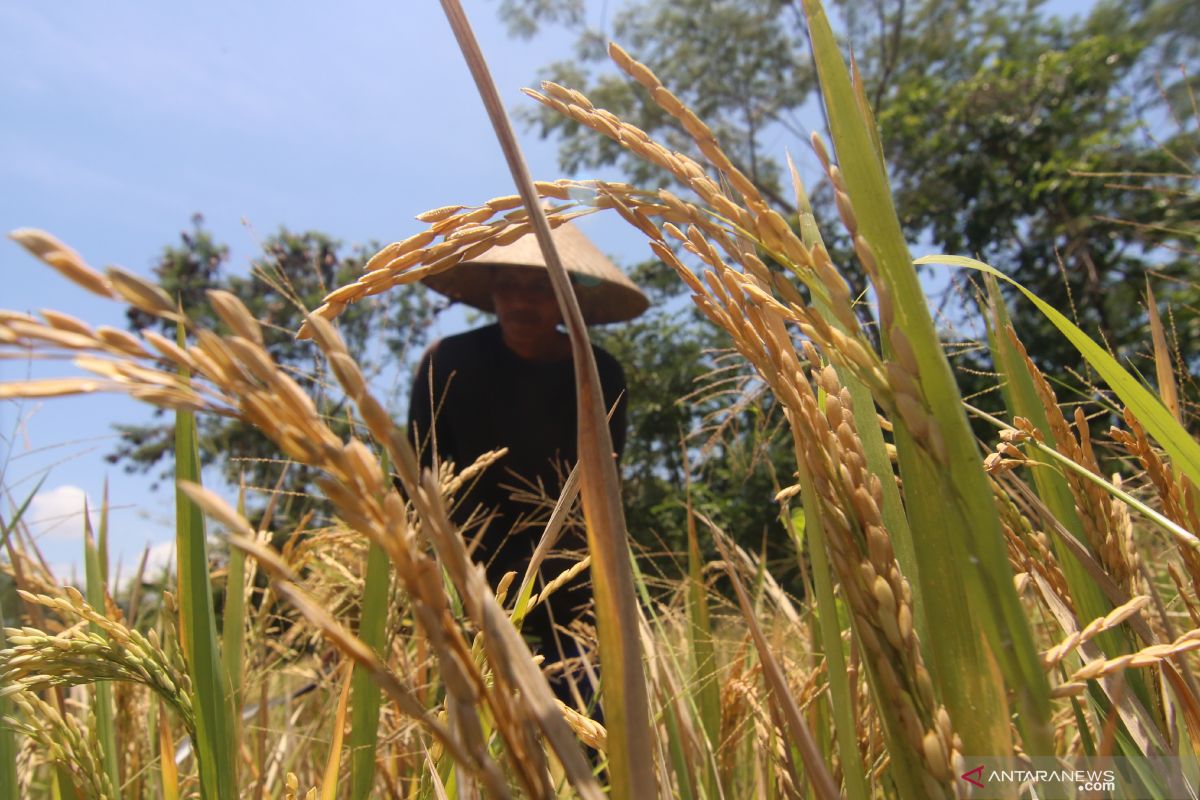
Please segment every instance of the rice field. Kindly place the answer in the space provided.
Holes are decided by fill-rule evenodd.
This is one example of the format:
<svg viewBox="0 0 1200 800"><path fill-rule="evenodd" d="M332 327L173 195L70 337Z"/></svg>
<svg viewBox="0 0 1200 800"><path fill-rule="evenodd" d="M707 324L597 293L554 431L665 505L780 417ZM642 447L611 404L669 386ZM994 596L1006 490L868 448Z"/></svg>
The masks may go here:
<svg viewBox="0 0 1200 800"><path fill-rule="evenodd" d="M200 327L157 286L115 267L103 271L43 230L13 231L13 239L72 286L176 324L175 341L147 329L138 336L55 313L0 312L0 356L68 356L78 371L60 378L0 383L0 400L117 391L176 414L177 573L155 593L108 583L105 521L88 534L86 585L67 587L45 566L16 513L3 521L4 562L21 619L0 643L0 796L40 798L439 798L460 797L768 798L1032 796L1013 781L981 786L969 777L981 759L1011 770L1048 759L1121 758L1131 765L1102 796L1193 797L1200 780L1200 697L1191 652L1200 647L1200 445L1187 431L1158 317L1146 333L1160 368L1152 388L1058 311L1019 287L1089 362L1119 426L1094 431L1087 406L1062 404L1012 328L998 271L960 255L923 259L973 271L988 300L988 341L1007 412L993 417L964 402L898 222L869 110L816 2L805 2L833 140L811 139L859 267L868 277L876 337L864 328L848 284L812 220L805 187L792 169L799 219L784 219L727 156L711 130L646 68L615 44L609 54L692 138L692 153L672 151L571 88L547 83L529 96L617 143L687 186L686 196L609 181L530 181L462 17L447 3L513 169L518 194L434 209L418 217L428 228L379 251L356 281L333 291L297 334L313 341L354 407L356 435L345 439L264 347L260 325L232 293L209 295L224 326ZM689 505L686 576L652 576L628 540L595 373L580 372L580 464L556 515L588 531L594 622L568 631L584 645L578 679L597 685L602 709L559 703L517 626L528 609L555 589L555 576L513 575L491 588L447 512L473 465L422 473L411 446L339 338L335 319L350 303L447 269L518 237L597 212L617 214L639 231L782 407L795 452L795 481L772 499L784 520L804 517L792 535L806 590L788 595L761 562ZM314 468L339 525L281 530L247 521L241 502L201 486L195 415L234 415L261 430L288 460ZM578 309L563 312L581 363L589 350ZM228 560L212 558L217 533L229 543ZM991 437L978 440L971 418L987 423ZM1104 470L1114 452L1124 466L1119 476Z"/></svg>

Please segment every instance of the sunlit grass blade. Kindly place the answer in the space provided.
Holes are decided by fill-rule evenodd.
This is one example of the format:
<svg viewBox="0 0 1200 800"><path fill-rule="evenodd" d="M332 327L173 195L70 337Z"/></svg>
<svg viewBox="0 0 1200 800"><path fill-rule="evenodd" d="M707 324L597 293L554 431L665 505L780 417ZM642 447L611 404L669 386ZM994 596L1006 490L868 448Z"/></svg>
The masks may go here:
<svg viewBox="0 0 1200 800"><path fill-rule="evenodd" d="M176 548L181 642L192 684L197 732L195 747L199 766L201 795L206 800L223 800L237 796L234 752L230 747L234 734L233 716L227 684L220 658L207 551L205 519L199 507L177 486L176 493ZM194 413L177 410L175 421L175 469L177 482L200 483L200 466ZM178 338L184 338L181 327Z"/></svg>
<svg viewBox="0 0 1200 800"><path fill-rule="evenodd" d="M349 740L351 759L351 800L362 800L370 795L374 781L380 704L380 690L365 667L355 666L352 693L351 730ZM385 643L390 579L388 557L378 544L371 542L367 553L364 589L358 635L363 643L382 656Z"/></svg>
<svg viewBox="0 0 1200 800"><path fill-rule="evenodd" d="M93 685L95 708L96 733L105 771L111 784L120 796L121 784L113 700L113 689L110 681L98 681ZM103 575L104 570L91 525L88 506L85 499L84 508L84 556L86 580L86 595L88 603L100 613L105 613L107 589ZM103 630L93 623L90 627L94 633L104 636ZM101 531L107 528L106 513L101 519Z"/></svg>
<svg viewBox="0 0 1200 800"><path fill-rule="evenodd" d="M701 727L710 747L715 750L719 745L721 719L719 677L717 673L717 660L707 594L707 586L703 576L703 567L692 504L691 482L685 445L683 453L685 471L687 552L688 578L688 640L692 657L692 670L691 683L694 705L698 709ZM706 770L704 786L707 792L713 792L712 776Z"/></svg>
<svg viewBox="0 0 1200 800"><path fill-rule="evenodd" d="M726 544L719 535L716 539L726 563L726 571L734 587L742 617L746 623L753 640L763 667L764 678L770 690L772 699L786 723L786 729L790 736L790 746L795 747L800 754L813 795L820 800L832 800L840 795L816 744L790 691L784 674L757 621L753 607L739 576Z"/></svg>
<svg viewBox="0 0 1200 800"><path fill-rule="evenodd" d="M242 682L245 627L245 553L237 548L229 548L221 641L221 653L225 679L229 684L230 705L233 710L234 737L232 748L235 752L240 748L242 730L240 710L243 706L242 695ZM245 516L245 485L244 480L239 488L238 512Z"/></svg>
<svg viewBox="0 0 1200 800"><path fill-rule="evenodd" d="M999 520L956 384L915 271L892 199L886 172L873 144L869 121L859 109L851 81L828 20L818 0L805 0L804 7L838 160L864 245L870 248L879 272L878 292L889 296L881 302L891 319L880 319L885 349L917 383L924 399L925 430L910 427L905 419L893 420L900 466L908 501L909 523L914 531L920 582L927 597L938 596L938 602L924 604L930 636L925 640L935 679L953 719L965 721L960 731L969 754L1004 755L1012 751L1005 681L1014 694L1025 750L1033 754L1051 754L1049 689L1026 616L1012 584Z"/></svg>
<svg viewBox="0 0 1200 800"><path fill-rule="evenodd" d="M334 719L329 753L320 789L320 800L336 800L343 739L349 700L353 678L354 665L352 661L347 660L342 690L339 695L338 704Z"/></svg>
<svg viewBox="0 0 1200 800"><path fill-rule="evenodd" d="M178 772L175 761L175 749L168 721L166 717L166 710L161 701L156 701L157 729L161 787L164 800L179 800L179 789Z"/></svg>
<svg viewBox="0 0 1200 800"><path fill-rule="evenodd" d="M1157 381L1160 399L1178 423L1182 424L1183 420L1179 399L1179 394L1172 362L1171 354L1153 290L1147 277L1146 298L1149 325L1152 338Z"/></svg>
<svg viewBox="0 0 1200 800"><path fill-rule="evenodd" d="M993 360L1002 376L1002 392L1011 415L1025 417L1041 432L1047 442L1055 442L1055 435L1026 364L1010 337L1014 335L1004 301L993 278L987 277L990 312L990 337ZM1072 493L1062 473L1057 468L1034 468L1031 472L1038 494L1059 523L1081 541L1086 539ZM1095 619L1108 613L1113 607L1069 550L1056 543L1056 553L1059 557L1080 619ZM1106 652L1113 656L1128 650L1128 642L1121 648L1113 636L1105 636L1100 640ZM1049 465L1051 460L1030 443L1025 449L1028 457L1040 464Z"/></svg>
<svg viewBox="0 0 1200 800"><path fill-rule="evenodd" d="M1175 418L1159 399L1119 364L1117 360L1059 311L1013 279L988 264L968 257L944 255L922 257L913 262L919 264L941 264L972 269L991 275L1007 282L1028 298L1075 347L1172 459L1173 466L1196 483L1200 483L1200 445Z"/></svg>

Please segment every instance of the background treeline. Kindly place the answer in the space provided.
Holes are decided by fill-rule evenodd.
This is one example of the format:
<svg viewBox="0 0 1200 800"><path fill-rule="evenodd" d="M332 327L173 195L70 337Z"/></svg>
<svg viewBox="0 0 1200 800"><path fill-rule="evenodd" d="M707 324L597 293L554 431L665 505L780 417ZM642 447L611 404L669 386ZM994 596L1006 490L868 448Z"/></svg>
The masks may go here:
<svg viewBox="0 0 1200 800"><path fill-rule="evenodd" d="M854 0L830 8L854 55L878 122L904 229L915 250L980 256L1033 290L1142 371L1152 373L1146 331L1146 283L1173 313L1165 321L1186 408L1195 403L1197 318L1200 142L1195 89L1200 76L1200 7L1185 0L1095 3L1084 13L1064 20L1039 3ZM612 37L638 53L716 132L733 160L782 211L796 212L779 154L790 141L803 170L808 130L822 128L814 66L799 4L774 0L647 0L625 4L609 17L581 0L504 0L499 10L515 35L536 36L544 24L578 31L578 59L546 66L545 77L577 88L654 136L683 146L687 134L638 87L610 68L603 44ZM650 552L679 552L686 536L679 487L689 469L699 506L752 550L784 546L776 506L766 500L793 481L772 403L739 362L721 360L727 340L683 301L683 285L658 262L626 265L654 300L651 310L633 323L593 332L624 364L630 381L630 433L623 465L629 529ZM269 327L268 345L275 357L320 397L326 382L313 351L292 337L306 308L356 273L377 244L348 248L327 233L280 231L266 240L249 276L231 271L227 246L213 240L198 215L176 243L164 247L153 271L199 320L212 320L203 292L215 286L231 290ZM404 287L351 308L339 321L350 349L402 419L409 375L445 302L420 287ZM941 274L929 278L949 338L962 342L955 360L966 395L986 410L999 404L973 286ZM239 421L205 418L200 435L206 463L218 464L232 484L244 476L260 509L284 470L265 439ZM525 114L530 129L559 142L562 169L577 174L612 167L646 187L666 180L631 153L542 108ZM1013 303L1015 325L1065 401L1096 399L1087 369L1064 339L1029 304ZM170 451L171 428L159 420L121 428L122 440L110 458L131 470L159 470ZM277 519L297 521L314 509L308 471L292 466L282 478ZM837 214L826 184L814 185L814 211L822 223ZM324 409L335 428L345 423L344 398L331 388ZM837 263L851 265L846 241L827 241ZM847 267L854 290L862 293L866 281ZM795 558L779 549L781 573ZM856 306L871 331L868 303ZM138 329L150 320L130 317Z"/></svg>

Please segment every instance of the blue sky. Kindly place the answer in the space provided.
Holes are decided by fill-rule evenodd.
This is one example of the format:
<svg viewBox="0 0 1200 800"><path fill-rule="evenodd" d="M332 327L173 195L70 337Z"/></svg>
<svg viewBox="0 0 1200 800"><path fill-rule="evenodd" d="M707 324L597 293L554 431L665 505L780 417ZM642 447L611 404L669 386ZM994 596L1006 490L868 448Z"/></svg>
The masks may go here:
<svg viewBox="0 0 1200 800"><path fill-rule="evenodd" d="M95 265L117 264L146 274L162 246L175 242L194 212L201 212L219 240L232 245L234 267L244 266L261 239L281 227L323 230L349 243L403 238L419 228L412 216L428 208L511 193L513 187L475 91L437 2L408 3L203 3L186 9L178 4L113 3L0 3L0 230L40 226L64 240ZM30 515L47 560L65 566L79 562L82 496L98 503L106 475L111 480L113 552L130 570L144 545L170 542L174 507L168 490L150 493L148 476L128 476L101 458L113 445L111 423L144 421L149 410L123 398L91 397L22 404L0 403L0 463L5 487L19 500L47 475ZM41 267L10 241L0 242L0 268L6 273L0 307L24 311L53 307L96 324L124 325L120 307L92 298ZM533 84L539 66L569 53L569 38L551 33L533 43L510 40L497 20L495 2L465 3L509 108L528 103L518 89ZM592 224L588 232L625 263L643 256L644 243L617 221ZM553 146L525 133L526 156L536 178L559 178ZM69 372L69 367L0 362L0 379Z"/></svg>
<svg viewBox="0 0 1200 800"><path fill-rule="evenodd" d="M511 181L471 81L436 1L394 3L236 2L217 0L191 5L114 2L2 3L0 11L0 229L44 227L77 249L94 265L116 264L146 274L163 246L177 241L193 213L201 212L218 239L232 246L234 268L244 268L258 241L285 225L293 230L318 229L350 243L401 239L421 227L412 218L422 210L456 202L476 202L512 191ZM102 461L114 442L111 423L145 421L149 410L120 397L93 397L36 403L0 403L0 483L19 500L45 475L45 483L30 515L46 558L67 570L79 561L82 497L98 502L105 477L111 479L113 555L129 569L148 543L160 559L168 555L174 515L170 491L150 492L148 476L129 476ZM12 242L0 241L1 307L25 311L50 307L98 324L124 326L120 308L88 296L38 265ZM518 89L534 83L539 66L570 55L570 36L552 30L531 42L509 39L498 21L496 0L465 2L509 110L529 105ZM646 257L644 239L615 218L586 220L583 229L622 265ZM559 178L553 145L524 130L525 155L536 178ZM55 373L46 366L0 361L0 380ZM808 156L805 145L781 140L803 161ZM1079 7L1061 0L1050 5L1059 13ZM460 316L446 321L442 334L463 323Z"/></svg>

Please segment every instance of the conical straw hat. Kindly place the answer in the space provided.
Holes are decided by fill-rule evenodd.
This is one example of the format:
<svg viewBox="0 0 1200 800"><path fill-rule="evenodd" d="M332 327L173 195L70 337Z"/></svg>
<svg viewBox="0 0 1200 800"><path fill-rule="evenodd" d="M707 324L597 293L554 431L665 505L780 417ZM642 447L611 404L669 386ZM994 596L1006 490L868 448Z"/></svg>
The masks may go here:
<svg viewBox="0 0 1200 800"><path fill-rule="evenodd" d="M567 222L554 229L552 235L560 258L571 278L586 324L601 324L631 320L644 312L649 305L649 300L633 282L627 277L572 223ZM491 285L498 268L547 268L534 233L529 233L511 244L491 249L475 259L423 280L427 286L452 299L485 311L493 311Z"/></svg>

